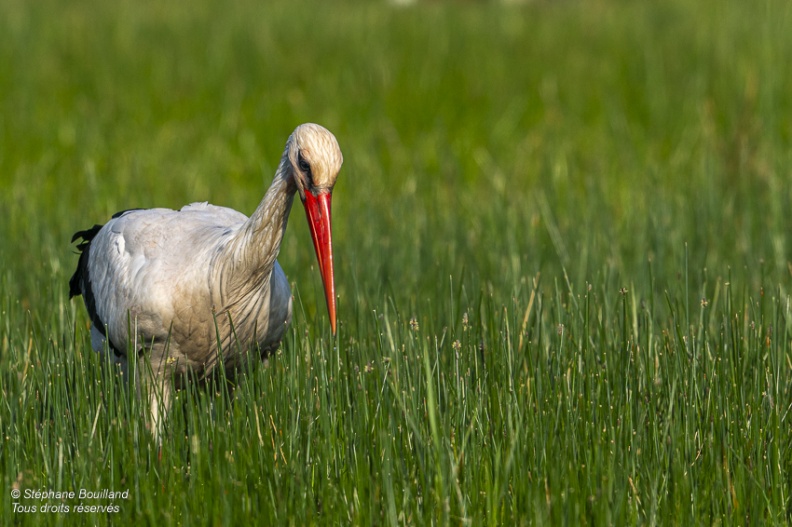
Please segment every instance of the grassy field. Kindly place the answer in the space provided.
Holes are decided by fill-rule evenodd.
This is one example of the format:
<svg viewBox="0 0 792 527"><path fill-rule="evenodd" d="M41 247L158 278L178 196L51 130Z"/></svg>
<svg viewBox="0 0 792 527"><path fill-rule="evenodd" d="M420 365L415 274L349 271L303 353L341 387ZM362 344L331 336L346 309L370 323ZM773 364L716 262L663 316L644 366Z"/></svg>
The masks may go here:
<svg viewBox="0 0 792 527"><path fill-rule="evenodd" d="M792 520L792 229L792 10L788 1L537 1L518 6L471 2L429 2L401 8L381 2L211 2L5 0L0 7L0 519L7 524L284 525L652 525L789 524ZM337 135L346 160L334 196L334 233L340 327L336 340L330 334L310 237L300 210L290 223L280 258L295 293L296 317L281 350L266 365L252 364L232 395L219 386L181 391L160 452L147 431L137 400L120 387L90 349L88 318L80 300L68 301L67 281L77 262L70 236L124 208L183 205L205 200L251 213L269 184L289 132L306 120L325 125ZM13 498L13 491L80 491L127 491L122 498ZM117 507L103 512L78 510L79 505Z"/></svg>

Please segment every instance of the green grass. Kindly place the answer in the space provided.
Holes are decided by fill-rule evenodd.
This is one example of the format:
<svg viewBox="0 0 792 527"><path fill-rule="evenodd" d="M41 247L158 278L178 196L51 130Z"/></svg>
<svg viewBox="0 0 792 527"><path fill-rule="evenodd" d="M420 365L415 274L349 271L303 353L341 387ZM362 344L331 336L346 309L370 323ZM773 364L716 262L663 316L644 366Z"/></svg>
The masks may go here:
<svg viewBox="0 0 792 527"><path fill-rule="evenodd" d="M792 309L790 305L792 204L792 9L786 1L532 2L522 6L461 2L394 7L385 3L191 2L182 6L147 1L77 2L6 0L0 11L0 519L19 524L293 525L789 524L792 520ZM334 195L334 232L340 326L337 340L331 339L308 230L300 213L290 223L280 259L295 291L296 316L281 349L266 365L252 364L232 395L219 386L181 391L160 450L147 432L140 404L101 364L89 345L88 319L81 301L67 301L67 281L77 261L69 236L123 208L180 205L205 200L251 213L268 185L289 132L305 120L324 124L337 135L346 160ZM12 507L61 503L10 498L13 489L130 490L116 513L13 513Z"/></svg>

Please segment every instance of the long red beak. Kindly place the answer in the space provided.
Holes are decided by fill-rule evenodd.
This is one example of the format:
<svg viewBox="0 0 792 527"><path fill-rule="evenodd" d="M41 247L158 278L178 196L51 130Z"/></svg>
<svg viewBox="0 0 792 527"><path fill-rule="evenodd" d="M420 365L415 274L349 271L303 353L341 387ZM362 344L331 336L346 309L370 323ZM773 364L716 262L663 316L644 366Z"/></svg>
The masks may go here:
<svg viewBox="0 0 792 527"><path fill-rule="evenodd" d="M323 192L315 196L310 192L305 192L305 197L303 201L312 238L316 253L323 282L332 333L336 335L336 310L334 280L331 229L331 192Z"/></svg>

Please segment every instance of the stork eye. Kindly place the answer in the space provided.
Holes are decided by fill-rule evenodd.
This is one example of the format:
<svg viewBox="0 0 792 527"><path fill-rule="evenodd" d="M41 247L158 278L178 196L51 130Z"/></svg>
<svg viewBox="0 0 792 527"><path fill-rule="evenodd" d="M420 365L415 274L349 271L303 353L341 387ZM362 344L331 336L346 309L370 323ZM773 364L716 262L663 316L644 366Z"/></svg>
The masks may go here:
<svg viewBox="0 0 792 527"><path fill-rule="evenodd" d="M305 172L310 178L311 176L311 169L310 164L306 161L302 155L303 154L299 154L298 157L298 165L301 171Z"/></svg>

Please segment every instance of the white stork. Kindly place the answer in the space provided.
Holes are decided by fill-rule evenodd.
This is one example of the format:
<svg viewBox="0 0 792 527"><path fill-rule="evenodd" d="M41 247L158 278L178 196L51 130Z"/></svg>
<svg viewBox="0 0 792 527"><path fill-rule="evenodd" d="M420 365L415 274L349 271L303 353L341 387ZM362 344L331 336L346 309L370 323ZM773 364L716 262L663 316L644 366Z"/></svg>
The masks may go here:
<svg viewBox="0 0 792 527"><path fill-rule="evenodd" d="M167 412L171 390L170 377L179 382L188 371L203 380L222 362L230 373L250 351L264 356L277 349L291 319L292 303L290 288L284 272L276 261L295 193L299 195L306 212L323 282L332 332L337 331L331 235L331 193L344 159L334 135L316 123L299 125L288 139L273 182L256 210L249 218L233 209L196 202L177 211L163 208L130 210L115 214L109 222L75 234L72 241L81 239L79 264L70 282L70 297L82 294L91 322L92 348L102 354L108 349L125 372L130 350L148 389L152 433L159 437L163 411Z"/></svg>

